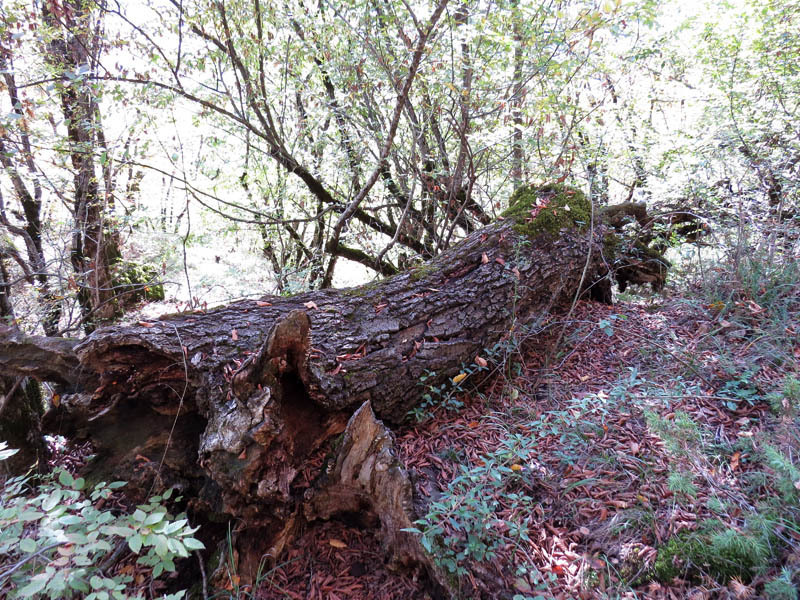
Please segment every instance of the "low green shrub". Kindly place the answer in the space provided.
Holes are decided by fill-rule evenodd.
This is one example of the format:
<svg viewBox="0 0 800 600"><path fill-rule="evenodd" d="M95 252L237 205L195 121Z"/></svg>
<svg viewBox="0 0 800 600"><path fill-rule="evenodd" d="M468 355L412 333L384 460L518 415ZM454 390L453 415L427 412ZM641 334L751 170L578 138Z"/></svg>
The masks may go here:
<svg viewBox="0 0 800 600"><path fill-rule="evenodd" d="M117 514L111 510L102 510L102 504L125 482L99 483L90 491L85 489L85 482L63 470L37 478L17 477L7 479L0 490L0 598L40 598L61 599L79 595L87 600L123 600L129 598L127 590L132 581L131 575L111 574L115 563L129 552L138 555L137 563L152 568L152 577L157 578L166 572L175 571L175 559L189 557L190 552L205 547L193 535L197 528L192 528L184 515L171 516L163 505L172 495L171 490L137 507L133 514ZM0 461L15 453L0 441ZM183 598L184 591L164 597L169 600Z"/></svg>
<svg viewBox="0 0 800 600"><path fill-rule="evenodd" d="M469 561L492 560L501 544L529 541L525 519L511 521L502 519L498 513L501 497L507 506L512 505L514 514L526 514L532 505L530 496L517 488L520 484L524 485L526 463L534 449L530 439L522 436L509 436L498 450L483 457L479 465L469 467L465 466L439 499L430 503L427 514L414 523L417 527L407 530L419 534L423 546L439 566L455 576L466 575Z"/></svg>

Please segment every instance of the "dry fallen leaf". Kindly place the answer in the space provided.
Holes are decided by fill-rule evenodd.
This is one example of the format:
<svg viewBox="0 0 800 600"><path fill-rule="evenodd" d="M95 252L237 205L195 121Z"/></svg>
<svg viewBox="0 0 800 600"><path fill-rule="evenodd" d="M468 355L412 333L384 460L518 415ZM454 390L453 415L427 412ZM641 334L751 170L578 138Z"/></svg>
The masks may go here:
<svg viewBox="0 0 800 600"><path fill-rule="evenodd" d="M489 259L486 253L484 252L482 255L481 260L482 264L487 264L489 261Z"/></svg>
<svg viewBox="0 0 800 600"><path fill-rule="evenodd" d="M258 301L256 302L257 306L262 307L270 306L273 305L269 302L262 301Z"/></svg>
<svg viewBox="0 0 800 600"><path fill-rule="evenodd" d="M518 472L522 470L522 466L518 464L514 464L510 467L512 471L517 472Z"/></svg>
<svg viewBox="0 0 800 600"><path fill-rule="evenodd" d="M144 321L140 321L137 323L141 326L148 328L154 327L156 323L152 323Z"/></svg>
<svg viewBox="0 0 800 600"><path fill-rule="evenodd" d="M487 367L488 363L489 362L485 359L479 356L476 356L475 361L476 364L481 367Z"/></svg>
<svg viewBox="0 0 800 600"><path fill-rule="evenodd" d="M503 258L499 257L498 257L494 260L498 263L503 266L505 265L505 261Z"/></svg>
<svg viewBox="0 0 800 600"><path fill-rule="evenodd" d="M465 379L467 378L467 374L465 373L461 373L457 375L452 379L454 385L457 385Z"/></svg>
<svg viewBox="0 0 800 600"><path fill-rule="evenodd" d="M317 309L318 307L315 302L311 301L304 303L304 305L307 309L311 310L313 309Z"/></svg>
<svg viewBox="0 0 800 600"><path fill-rule="evenodd" d="M232 340L234 341L238 341L239 338L238 333L236 329L233 329L231 333Z"/></svg>
<svg viewBox="0 0 800 600"><path fill-rule="evenodd" d="M347 548L347 544L337 539L333 538L332 538L328 540L329 545L335 548L341 549L346 548Z"/></svg>
<svg viewBox="0 0 800 600"><path fill-rule="evenodd" d="M636 442L631 442L630 446L631 452L634 455L638 455L640 448L639 444Z"/></svg>

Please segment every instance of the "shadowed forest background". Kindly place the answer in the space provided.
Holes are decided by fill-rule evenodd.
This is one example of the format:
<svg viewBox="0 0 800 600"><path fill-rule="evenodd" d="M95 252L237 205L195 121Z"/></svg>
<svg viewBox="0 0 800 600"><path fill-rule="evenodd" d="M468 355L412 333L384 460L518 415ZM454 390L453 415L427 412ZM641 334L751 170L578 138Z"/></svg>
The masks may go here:
<svg viewBox="0 0 800 600"><path fill-rule="evenodd" d="M195 0L3 0L0 14L0 596L14 598L797 598L800 579L800 383L796 369L800 354L800 4L792 0L716 2L595 1Z"/></svg>

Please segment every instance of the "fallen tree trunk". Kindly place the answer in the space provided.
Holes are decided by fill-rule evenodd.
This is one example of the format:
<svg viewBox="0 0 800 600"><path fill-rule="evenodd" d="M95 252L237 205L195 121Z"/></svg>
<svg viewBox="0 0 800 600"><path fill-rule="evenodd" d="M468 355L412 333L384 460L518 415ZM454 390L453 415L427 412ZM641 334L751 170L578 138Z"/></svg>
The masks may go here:
<svg viewBox="0 0 800 600"><path fill-rule="evenodd" d="M406 273L360 287L242 301L210 311L173 315L155 321L98 330L81 342L28 337L0 331L0 366L18 373L57 380L74 388L45 419L52 430L90 438L96 446L95 477L127 479L132 490L146 495L155 479L161 486L179 486L192 501L192 508L208 516L236 519L241 576L253 575L263 554L277 558L302 519L305 491L318 473L305 473L311 456L344 430L354 411L367 402L378 418L397 424L421 399L420 377L436 372L426 383L440 383L456 375L482 351L507 336L512 325L567 308L581 289L602 290L598 297L609 296L602 250L602 228L590 226L592 210L579 192L549 186L517 196L507 218L478 231L431 262ZM330 486L308 496L305 515L327 517L336 513L337 496L345 512L361 504L377 511L408 504L402 477L390 477L396 498L374 496L383 478L359 470L360 486L332 494ZM408 523L411 515L379 516L390 551L406 553L392 558L396 565L418 561L417 551L408 551L408 539L391 530L393 523ZM361 416L353 431L379 431ZM385 462L366 459L362 452L357 459L372 468ZM350 433L348 452L358 447L358 433ZM335 470L338 477L352 469L340 461Z"/></svg>

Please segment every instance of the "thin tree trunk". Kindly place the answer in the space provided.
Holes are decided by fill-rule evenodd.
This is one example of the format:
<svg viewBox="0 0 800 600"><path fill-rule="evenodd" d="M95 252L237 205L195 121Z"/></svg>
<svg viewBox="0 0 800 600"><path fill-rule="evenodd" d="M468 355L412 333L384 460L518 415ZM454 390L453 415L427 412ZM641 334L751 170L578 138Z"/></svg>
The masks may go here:
<svg viewBox="0 0 800 600"><path fill-rule="evenodd" d="M73 211L74 227L72 239L71 261L78 280L78 298L82 311L86 331L91 332L98 323L107 322L121 315L121 307L117 301L112 278L112 267L120 257L118 242L106 217L109 210L108 199L112 193L110 171L104 170L104 187L99 185L95 164L95 152L105 147L105 139L100 129L99 107L87 81L77 74L81 68L92 69L96 63L99 44L91 28L88 10L81 1L70 2L70 9L59 15L53 14L51 5L44 3L42 10L43 21L60 33L47 42L48 62L62 78L59 89L62 109L67 126L74 185ZM71 79L66 76L67 72L75 74Z"/></svg>

